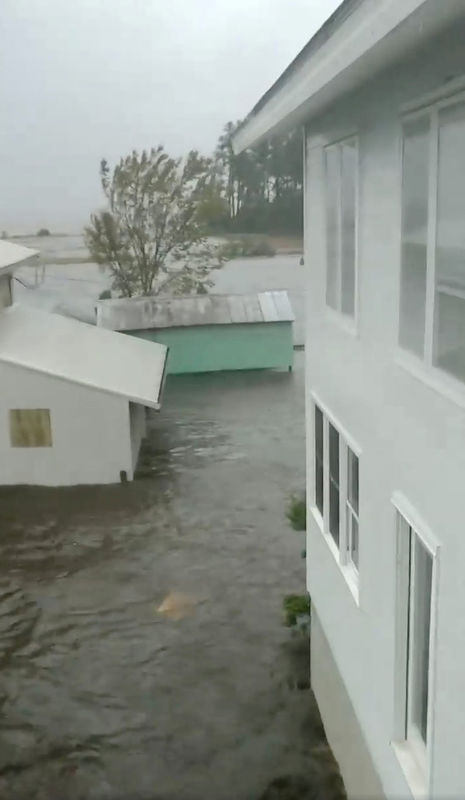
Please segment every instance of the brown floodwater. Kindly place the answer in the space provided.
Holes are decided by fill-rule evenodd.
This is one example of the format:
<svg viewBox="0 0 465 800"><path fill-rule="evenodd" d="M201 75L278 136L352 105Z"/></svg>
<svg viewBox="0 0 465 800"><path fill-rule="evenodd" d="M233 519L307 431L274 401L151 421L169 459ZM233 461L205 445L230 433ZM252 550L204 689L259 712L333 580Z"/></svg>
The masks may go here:
<svg viewBox="0 0 465 800"><path fill-rule="evenodd" d="M281 605L284 594L304 591L304 563L301 558L302 536L289 530L284 515L288 495L304 486L304 411L302 353L297 353L298 369L291 375L270 372L169 378L162 413L150 415L148 441L141 458L139 479L121 486L62 489L13 488L0 490L0 798L18 800L258 800L271 782L282 776L311 775L327 752L313 697L308 688L308 641L283 627ZM329 791L301 796L330 799Z"/></svg>

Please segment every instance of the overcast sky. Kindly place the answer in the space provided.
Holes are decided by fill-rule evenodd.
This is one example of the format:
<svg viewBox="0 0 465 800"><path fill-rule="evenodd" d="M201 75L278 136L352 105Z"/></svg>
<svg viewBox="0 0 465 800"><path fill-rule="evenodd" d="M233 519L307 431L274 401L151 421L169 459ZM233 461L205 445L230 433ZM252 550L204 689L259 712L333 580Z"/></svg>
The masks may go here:
<svg viewBox="0 0 465 800"><path fill-rule="evenodd" d="M341 0L0 0L0 180L0 230L22 232L44 226L57 230L77 231L86 220L90 211L102 204L97 172L102 155L112 161L132 150L163 143L172 155L181 155L193 147L210 153L225 122L243 117L337 6Z"/></svg>

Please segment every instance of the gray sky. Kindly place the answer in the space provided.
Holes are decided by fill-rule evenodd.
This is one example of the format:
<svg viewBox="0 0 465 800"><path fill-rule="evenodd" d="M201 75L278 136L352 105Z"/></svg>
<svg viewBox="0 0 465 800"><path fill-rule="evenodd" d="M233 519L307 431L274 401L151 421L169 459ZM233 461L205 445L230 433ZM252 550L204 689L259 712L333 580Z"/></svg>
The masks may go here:
<svg viewBox="0 0 465 800"><path fill-rule="evenodd" d="M341 0L0 0L0 98L1 102L0 149L0 228L12 233L33 230L43 225L56 230L77 231L101 200L97 169L102 155L112 161L132 150L163 143L172 155L181 155L193 147L211 153L223 125L230 119L242 118L337 6Z"/></svg>

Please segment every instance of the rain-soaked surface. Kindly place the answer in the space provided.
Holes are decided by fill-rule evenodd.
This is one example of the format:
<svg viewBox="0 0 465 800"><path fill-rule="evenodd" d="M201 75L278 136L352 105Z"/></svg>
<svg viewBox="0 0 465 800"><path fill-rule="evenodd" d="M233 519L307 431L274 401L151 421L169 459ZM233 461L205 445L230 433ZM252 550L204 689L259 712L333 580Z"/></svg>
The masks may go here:
<svg viewBox="0 0 465 800"><path fill-rule="evenodd" d="M282 596L304 591L304 563L301 558L302 536L289 529L283 514L290 493L304 488L304 426L303 353L297 352L294 373L256 372L168 378L162 413L149 415L149 438L140 459L140 477L130 485L66 489L0 488L0 799L14 800L259 800L269 783L283 775L317 777L322 793L282 795L323 800L340 797L308 680L308 641L302 636L293 637L282 621Z"/></svg>

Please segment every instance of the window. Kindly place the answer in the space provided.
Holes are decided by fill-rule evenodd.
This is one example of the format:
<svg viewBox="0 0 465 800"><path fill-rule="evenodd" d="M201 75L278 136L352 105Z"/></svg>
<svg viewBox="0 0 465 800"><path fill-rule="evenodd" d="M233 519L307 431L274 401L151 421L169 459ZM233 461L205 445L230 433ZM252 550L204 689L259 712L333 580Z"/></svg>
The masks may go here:
<svg viewBox="0 0 465 800"><path fill-rule="evenodd" d="M462 176L465 170L465 102L456 100L440 103L405 122L403 132L402 225L402 250L399 340L400 346L421 358L429 368L436 367L465 383L465 196Z"/></svg>
<svg viewBox="0 0 465 800"><path fill-rule="evenodd" d="M357 186L357 143L355 138L326 147L325 152L326 219L327 264L326 273L326 304L350 318L355 316L356 229Z"/></svg>
<svg viewBox="0 0 465 800"><path fill-rule="evenodd" d="M400 737L410 745L419 767L426 772L427 760L427 750L430 737L430 707L431 703L430 680L431 643L432 635L431 614L433 593L434 555L417 532L402 515L398 514L398 563L399 567L397 599L398 605L398 638L400 681Z"/></svg>
<svg viewBox="0 0 465 800"><path fill-rule="evenodd" d="M13 409L9 411L10 437L11 447L52 447L52 440L50 414L49 409Z"/></svg>
<svg viewBox="0 0 465 800"><path fill-rule="evenodd" d="M358 457L353 453L351 449L347 447L347 466L348 470L347 483L346 516L347 534L347 548L348 558L352 563L357 571L359 559L358 554L358 532L359 526L358 507L359 485L359 466Z"/></svg>
<svg viewBox="0 0 465 800"><path fill-rule="evenodd" d="M338 560L341 565L350 569L353 577L357 578L359 563L359 459L353 449L347 445L342 435L319 406L315 404L314 411L314 427L315 441L314 462L315 468L314 501L315 508L319 513L320 524L332 547L337 549Z"/></svg>

